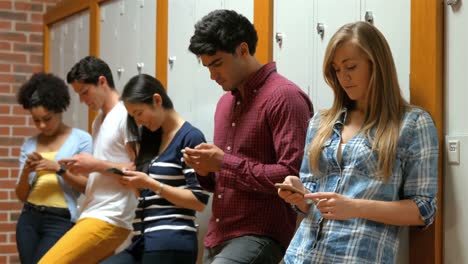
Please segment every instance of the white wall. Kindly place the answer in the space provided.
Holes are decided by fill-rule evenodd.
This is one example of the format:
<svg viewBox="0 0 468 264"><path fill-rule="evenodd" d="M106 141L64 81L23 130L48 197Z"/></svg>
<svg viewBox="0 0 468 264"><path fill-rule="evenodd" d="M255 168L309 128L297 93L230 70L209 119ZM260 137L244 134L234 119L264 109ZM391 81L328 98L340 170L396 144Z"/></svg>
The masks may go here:
<svg viewBox="0 0 468 264"><path fill-rule="evenodd" d="M468 206L465 204L468 199L468 194L467 190L468 184L468 152L463 149L468 147L468 124L465 111L466 101L468 97L467 82L466 77L468 73L468 9L466 1L460 1L460 3L454 7L447 6L445 12L445 112L445 141L447 146L448 140L460 140L460 165L448 164L448 150L444 149L445 153L444 168L445 169L444 180L444 262L449 264L454 263L468 263L468 245L466 241L468 237L468 229L466 225L468 222Z"/></svg>

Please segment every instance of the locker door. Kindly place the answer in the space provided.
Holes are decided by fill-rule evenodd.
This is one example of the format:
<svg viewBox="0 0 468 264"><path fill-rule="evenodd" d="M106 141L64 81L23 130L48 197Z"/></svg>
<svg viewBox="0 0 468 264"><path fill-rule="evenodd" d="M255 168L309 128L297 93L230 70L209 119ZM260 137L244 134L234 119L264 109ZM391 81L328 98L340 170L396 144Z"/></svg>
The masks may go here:
<svg viewBox="0 0 468 264"><path fill-rule="evenodd" d="M121 75L120 80L120 85L118 88L120 94L122 92L125 85L129 79L138 74L137 65L138 61L139 47L141 42L140 37L140 32L141 28L140 23L140 5L139 1L129 0L123 0L120 12L120 23L119 32L118 32L121 44L118 56L120 56L120 67L124 70Z"/></svg>
<svg viewBox="0 0 468 264"><path fill-rule="evenodd" d="M89 53L89 12L86 11L75 15L57 23L51 27L50 52L50 72L60 77L66 82L66 75L73 65L80 59ZM80 104L78 95L69 87L71 99L70 105L68 109L64 114L63 118L64 122L73 127L81 128L87 132L88 124L88 108L84 105Z"/></svg>
<svg viewBox="0 0 468 264"><path fill-rule="evenodd" d="M57 75L58 76L63 77L63 72L62 70L63 68L61 64L61 54L60 50L62 45L61 42L61 22L57 22L50 27L50 35L49 58L49 63L50 61L49 70L50 72Z"/></svg>
<svg viewBox="0 0 468 264"><path fill-rule="evenodd" d="M192 122L193 117L192 112L192 102L194 91L198 88L194 85L193 81L197 66L197 61L194 55L188 52L188 47L189 39L193 32L193 26L195 19L195 0L169 0L168 11L168 76L167 86L168 93L174 104L175 110L186 120Z"/></svg>
<svg viewBox="0 0 468 264"><path fill-rule="evenodd" d="M329 41L332 36L339 28L345 24L359 20L360 6L360 0L354 0L342 1L340 0L318 0L315 2L314 15L314 38L315 54L313 60L313 84L311 88L312 101L314 105L315 110L331 108L333 100L333 93L330 87L325 82L323 76L323 64L324 54ZM317 30L317 26L323 26L323 34L319 34L319 30Z"/></svg>
<svg viewBox="0 0 468 264"><path fill-rule="evenodd" d="M139 36L138 35L139 42L138 40L139 47L137 47L137 58L136 62L141 64L141 72L154 76L155 76L156 68L155 63L156 65L156 1L138 1L139 3L138 8L139 28L138 32Z"/></svg>
<svg viewBox="0 0 468 264"><path fill-rule="evenodd" d="M68 23L68 34L65 36L64 41L65 52L66 56L63 57L63 78L66 79L66 75L73 65L81 59L89 54L89 11L81 14L73 16ZM64 120L71 120L70 125L75 126L87 131L88 127L88 107L85 105L80 103L79 97L70 86L71 103L69 109L64 115Z"/></svg>
<svg viewBox="0 0 468 264"><path fill-rule="evenodd" d="M208 142L213 142L214 120L214 114L217 102L224 92L220 86L210 78L209 72L194 55L190 53L191 57L190 59L194 62L194 68L193 89L194 89L192 105L192 124L202 130ZM214 10L224 8L224 2L221 0L195 0L195 20L192 26L190 36L193 36L194 24L197 22L210 12ZM189 38L187 38L186 45L187 50L189 43Z"/></svg>
<svg viewBox="0 0 468 264"><path fill-rule="evenodd" d="M362 0L361 20L372 19L375 26L382 32L389 43L396 65L400 86L404 97L409 101L410 92L409 87L410 61L410 31L411 27L410 23L411 11L411 1L405 0L396 0L392 1L380 0Z"/></svg>
<svg viewBox="0 0 468 264"><path fill-rule="evenodd" d="M252 22L253 22L254 2L254 0L224 0L223 8L226 9L233 10L237 12L242 14Z"/></svg>
<svg viewBox="0 0 468 264"><path fill-rule="evenodd" d="M295 83L305 92L310 95L309 89L311 81L312 69L311 67L312 63L313 44L312 40L314 31L313 16L313 2L309 0L291 0L289 1L279 0L274 1L274 31L273 42L274 61L276 61L278 72Z"/></svg>
<svg viewBox="0 0 468 264"><path fill-rule="evenodd" d="M106 1L101 7L100 42L100 58L104 60L109 66L112 72L114 83L117 90L120 92L124 84L121 80L123 77L123 73L125 70L121 65L121 58L122 48L120 32L120 25L121 21L120 17L124 2L123 0Z"/></svg>

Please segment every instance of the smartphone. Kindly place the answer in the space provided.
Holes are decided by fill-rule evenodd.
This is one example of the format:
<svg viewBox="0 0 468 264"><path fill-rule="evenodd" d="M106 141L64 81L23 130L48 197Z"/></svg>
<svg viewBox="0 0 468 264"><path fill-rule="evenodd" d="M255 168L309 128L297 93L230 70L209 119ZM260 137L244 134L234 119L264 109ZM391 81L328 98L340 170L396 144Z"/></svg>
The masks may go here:
<svg viewBox="0 0 468 264"><path fill-rule="evenodd" d="M122 176L124 176L125 175L123 171L117 168L113 167L109 168L105 171L109 172Z"/></svg>
<svg viewBox="0 0 468 264"><path fill-rule="evenodd" d="M300 190L293 186L288 184L278 183L277 184L276 182L275 187L282 190L286 190L303 195L305 195L305 192L301 190Z"/></svg>

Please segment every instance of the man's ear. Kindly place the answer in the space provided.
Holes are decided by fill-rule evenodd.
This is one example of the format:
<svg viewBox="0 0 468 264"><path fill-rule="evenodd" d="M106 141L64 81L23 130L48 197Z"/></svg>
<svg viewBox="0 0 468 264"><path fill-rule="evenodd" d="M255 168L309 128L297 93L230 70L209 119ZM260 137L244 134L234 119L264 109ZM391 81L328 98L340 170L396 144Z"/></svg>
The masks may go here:
<svg viewBox="0 0 468 264"><path fill-rule="evenodd" d="M245 42L241 42L243 43L240 43L238 47L239 50L239 54L242 56L250 55L249 48L248 44Z"/></svg>
<svg viewBox="0 0 468 264"><path fill-rule="evenodd" d="M102 76L99 76L98 80L98 84L102 86L103 85L108 85L106 77L101 75Z"/></svg>

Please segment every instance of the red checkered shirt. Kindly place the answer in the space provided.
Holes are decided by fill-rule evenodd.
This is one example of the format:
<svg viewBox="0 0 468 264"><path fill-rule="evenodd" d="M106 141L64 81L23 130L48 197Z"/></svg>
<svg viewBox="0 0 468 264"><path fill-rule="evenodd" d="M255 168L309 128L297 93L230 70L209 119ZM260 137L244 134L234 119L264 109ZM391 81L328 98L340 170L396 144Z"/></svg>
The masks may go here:
<svg viewBox="0 0 468 264"><path fill-rule="evenodd" d="M245 94L242 99L238 91L230 92L223 95L218 103L215 116L214 144L221 148L225 153L221 170L213 175L199 178L201 185L213 193L212 213L205 241L205 247L215 247L230 239L246 235L258 235L270 237L287 247L294 233L297 214L278 195L274 184L282 182L287 175L298 175L302 159L308 122L313 114L313 108L309 98L298 86L277 73L275 63L270 63L265 65L248 79L244 86Z"/></svg>

